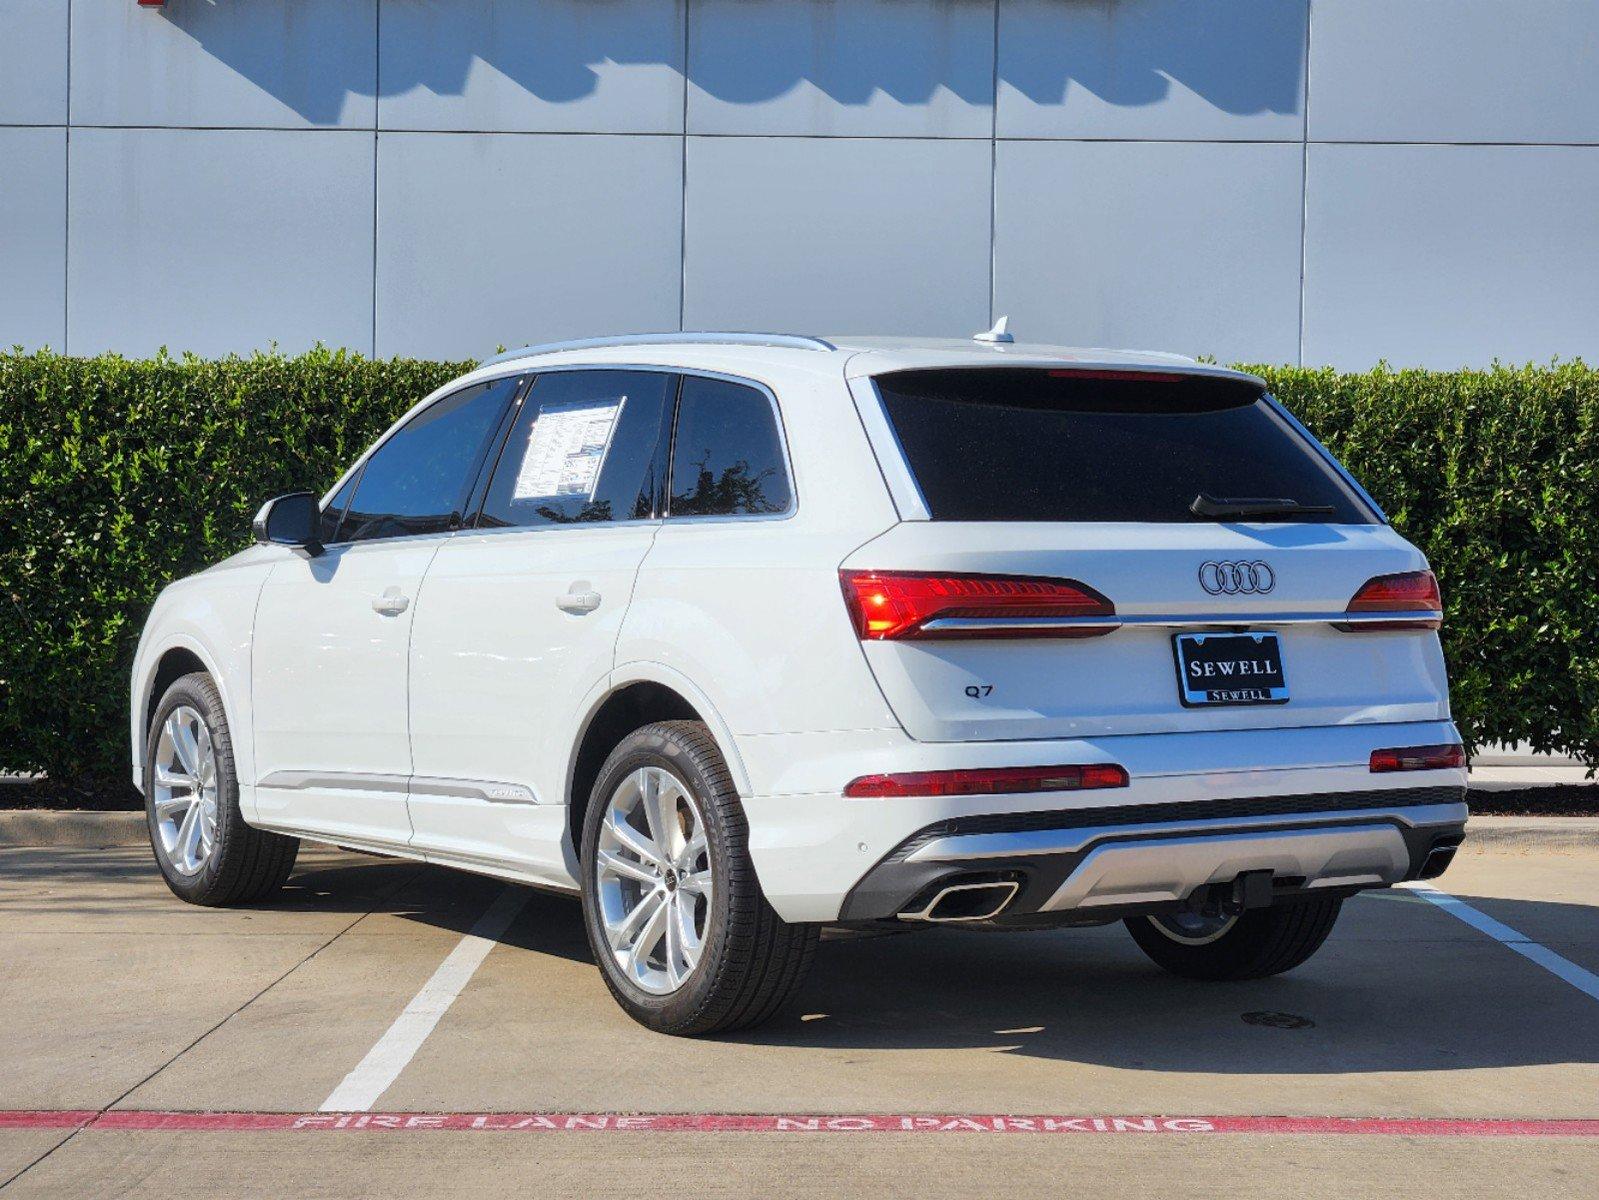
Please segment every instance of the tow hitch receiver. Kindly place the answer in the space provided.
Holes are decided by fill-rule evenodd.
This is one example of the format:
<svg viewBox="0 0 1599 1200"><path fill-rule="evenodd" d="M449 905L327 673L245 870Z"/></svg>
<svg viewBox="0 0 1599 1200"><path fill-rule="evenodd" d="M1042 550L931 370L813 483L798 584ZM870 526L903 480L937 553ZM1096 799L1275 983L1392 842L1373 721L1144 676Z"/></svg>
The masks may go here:
<svg viewBox="0 0 1599 1200"><path fill-rule="evenodd" d="M1271 907L1273 894L1273 874L1269 869L1242 873L1229 883L1218 883L1195 891L1188 905L1204 917L1233 916L1250 909Z"/></svg>
<svg viewBox="0 0 1599 1200"><path fill-rule="evenodd" d="M1230 899L1233 912L1271 907L1273 891L1273 874L1269 869L1242 873L1233 881Z"/></svg>

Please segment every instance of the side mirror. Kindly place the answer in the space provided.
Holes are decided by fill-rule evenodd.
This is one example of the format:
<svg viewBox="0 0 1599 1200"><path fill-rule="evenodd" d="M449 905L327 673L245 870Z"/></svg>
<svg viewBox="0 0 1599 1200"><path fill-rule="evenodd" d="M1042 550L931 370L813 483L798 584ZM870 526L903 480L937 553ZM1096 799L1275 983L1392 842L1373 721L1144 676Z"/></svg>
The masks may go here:
<svg viewBox="0 0 1599 1200"><path fill-rule="evenodd" d="M254 518L252 528L257 543L291 546L311 558L321 554L323 549L320 539L321 516L316 495L309 492L297 492L279 496L266 502Z"/></svg>

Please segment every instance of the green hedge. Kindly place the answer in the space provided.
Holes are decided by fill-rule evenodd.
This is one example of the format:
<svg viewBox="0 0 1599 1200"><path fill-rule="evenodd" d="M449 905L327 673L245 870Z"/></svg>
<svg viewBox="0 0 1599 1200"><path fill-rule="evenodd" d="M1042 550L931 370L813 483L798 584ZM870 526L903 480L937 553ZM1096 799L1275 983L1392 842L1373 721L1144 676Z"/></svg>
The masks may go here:
<svg viewBox="0 0 1599 1200"><path fill-rule="evenodd" d="M1577 364L1455 372L1388 371L1341 375L1327 369L1259 368L1281 400L1330 448L1383 506L1397 529L1424 551L1440 580L1446 613L1443 635L1456 721L1472 744L1523 741L1599 764L1599 371Z"/></svg>
<svg viewBox="0 0 1599 1200"><path fill-rule="evenodd" d="M161 587L247 545L253 512L267 496L301 488L322 489L413 402L472 364L374 360L321 350L296 358L265 354L213 361L189 357L133 361L114 356L86 359L47 354L0 355L0 711L0 770L45 771L53 780L105 787L127 781L127 679L142 623Z"/></svg>
<svg viewBox="0 0 1599 1200"><path fill-rule="evenodd" d="M252 511L268 495L301 487L322 488L409 404L471 364L372 360L320 350L300 357L76 359L45 353L0 356L0 770L45 771L55 780L90 786L125 780L127 675L141 625L159 587L245 546ZM1599 761L1599 372L1574 365L1451 373L1373 371L1359 376L1290 368L1263 369L1276 392L1359 476L1405 534L1423 547L1441 578L1448 610L1445 634L1457 720L1474 743L1522 740Z"/></svg>

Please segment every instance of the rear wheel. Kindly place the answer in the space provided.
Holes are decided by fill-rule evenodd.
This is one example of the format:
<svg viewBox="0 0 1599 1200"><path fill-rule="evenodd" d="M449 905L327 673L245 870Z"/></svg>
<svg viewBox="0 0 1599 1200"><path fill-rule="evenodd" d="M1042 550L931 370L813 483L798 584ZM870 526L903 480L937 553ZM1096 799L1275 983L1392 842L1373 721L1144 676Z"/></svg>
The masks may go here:
<svg viewBox="0 0 1599 1200"><path fill-rule="evenodd" d="M297 855L298 840L254 829L244 822L240 808L230 733L219 692L208 674L194 673L175 681L158 703L150 729L144 761L144 787L149 834L157 863L170 889L181 898L197 905L219 906L259 901L277 890L287 879Z"/></svg>
<svg viewBox="0 0 1599 1200"><path fill-rule="evenodd" d="M818 937L816 927L783 923L763 897L747 849L747 825L724 762L703 723L671 720L646 726L625 738L609 756L596 781L582 831L582 879L585 925L593 954L615 999L632 1018L655 1031L677 1035L703 1034L753 1026L772 1017L797 988L810 963Z"/></svg>
<svg viewBox="0 0 1599 1200"><path fill-rule="evenodd" d="M1200 980L1250 980L1282 973L1302 964L1324 943L1338 917L1342 901L1335 897L1310 897L1224 917L1206 917L1192 912L1130 918L1125 923L1134 940L1155 963L1177 975Z"/></svg>

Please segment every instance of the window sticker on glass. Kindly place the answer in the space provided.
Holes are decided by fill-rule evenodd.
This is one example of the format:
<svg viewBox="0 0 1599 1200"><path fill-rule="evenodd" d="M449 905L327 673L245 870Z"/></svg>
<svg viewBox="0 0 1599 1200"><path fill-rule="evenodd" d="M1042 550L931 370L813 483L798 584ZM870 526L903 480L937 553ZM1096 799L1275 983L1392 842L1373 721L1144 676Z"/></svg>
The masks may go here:
<svg viewBox="0 0 1599 1200"><path fill-rule="evenodd" d="M619 416L627 399L624 395L609 403L556 406L541 410L531 432L514 486L513 499L580 496L591 500Z"/></svg>

